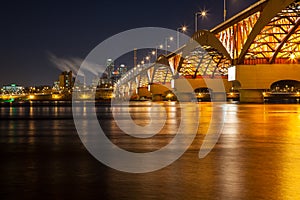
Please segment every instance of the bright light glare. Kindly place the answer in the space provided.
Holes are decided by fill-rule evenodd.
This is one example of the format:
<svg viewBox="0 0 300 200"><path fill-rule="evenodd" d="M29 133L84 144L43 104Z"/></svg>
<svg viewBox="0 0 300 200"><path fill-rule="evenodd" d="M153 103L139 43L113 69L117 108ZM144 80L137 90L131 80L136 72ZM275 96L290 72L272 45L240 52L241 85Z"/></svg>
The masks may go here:
<svg viewBox="0 0 300 200"><path fill-rule="evenodd" d="M297 57L296 56L293 52L290 56L290 59L293 60Z"/></svg>

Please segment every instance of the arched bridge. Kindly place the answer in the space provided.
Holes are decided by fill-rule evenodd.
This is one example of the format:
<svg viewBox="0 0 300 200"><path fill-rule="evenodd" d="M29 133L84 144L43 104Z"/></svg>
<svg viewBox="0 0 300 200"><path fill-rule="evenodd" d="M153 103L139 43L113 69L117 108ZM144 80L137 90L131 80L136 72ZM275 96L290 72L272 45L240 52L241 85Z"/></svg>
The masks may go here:
<svg viewBox="0 0 300 200"><path fill-rule="evenodd" d="M118 81L116 93L118 97L135 94L140 96L149 97L161 96L172 87L174 87L181 92L184 92L184 88L180 88L180 78L184 77L188 79L194 89L207 87L207 80L221 80L224 84L224 88L211 88L213 92L218 93L225 89L228 93L232 88L237 86L240 91L241 101L258 102L262 102L262 94L264 90L270 89L270 85L275 82L281 80L288 79L300 81L300 65L298 64L300 57L300 0L261 0L248 8L210 30L201 30L195 33L189 42L174 52L167 55L161 55L153 65L147 66L136 67ZM229 74L230 81L226 80ZM230 69L228 75L228 68L236 66Z"/></svg>

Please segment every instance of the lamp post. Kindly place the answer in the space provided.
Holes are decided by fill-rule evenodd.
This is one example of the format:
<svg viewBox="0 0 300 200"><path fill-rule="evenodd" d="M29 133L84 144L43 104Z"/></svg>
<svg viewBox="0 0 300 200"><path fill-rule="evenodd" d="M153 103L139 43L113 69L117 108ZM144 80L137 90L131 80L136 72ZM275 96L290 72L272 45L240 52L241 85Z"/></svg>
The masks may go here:
<svg viewBox="0 0 300 200"><path fill-rule="evenodd" d="M170 37L165 38L165 53L167 56L168 48L168 40L173 41L174 39L172 36Z"/></svg>
<svg viewBox="0 0 300 200"><path fill-rule="evenodd" d="M153 56L156 55L156 51L152 51L151 53Z"/></svg>
<svg viewBox="0 0 300 200"><path fill-rule="evenodd" d="M224 0L224 23L226 20L227 11L226 8L226 0Z"/></svg>
<svg viewBox="0 0 300 200"><path fill-rule="evenodd" d="M157 61L158 55L158 49L163 49L163 45L162 44L160 45L155 47L155 51L154 49L151 53L154 57L154 55L157 57L155 57Z"/></svg>
<svg viewBox="0 0 300 200"><path fill-rule="evenodd" d="M197 32L198 28L198 15L199 15L203 18L205 18L207 15L207 11L205 10L198 12L195 13L195 32Z"/></svg>
<svg viewBox="0 0 300 200"><path fill-rule="evenodd" d="M149 66L150 64L150 56L146 56L146 58L145 58L148 62Z"/></svg>
<svg viewBox="0 0 300 200"><path fill-rule="evenodd" d="M186 32L187 31L187 27L185 26L181 26L183 27L177 28L177 49L179 49L180 44L179 39L180 39L179 35L179 31Z"/></svg>

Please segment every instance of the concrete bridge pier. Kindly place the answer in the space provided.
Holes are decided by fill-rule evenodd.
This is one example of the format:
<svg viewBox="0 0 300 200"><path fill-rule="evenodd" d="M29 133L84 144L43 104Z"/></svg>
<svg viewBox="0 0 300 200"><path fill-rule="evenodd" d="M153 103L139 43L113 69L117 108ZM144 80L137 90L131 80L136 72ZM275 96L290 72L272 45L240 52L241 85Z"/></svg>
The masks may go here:
<svg viewBox="0 0 300 200"><path fill-rule="evenodd" d="M211 97L211 101L214 102L226 102L227 98L227 93L225 92L212 92Z"/></svg>
<svg viewBox="0 0 300 200"><path fill-rule="evenodd" d="M138 90L138 94L140 98L150 99L152 96L152 95L148 89L147 87L139 87Z"/></svg>
<svg viewBox="0 0 300 200"><path fill-rule="evenodd" d="M162 94L152 94L152 101L163 101L163 99Z"/></svg>
<svg viewBox="0 0 300 200"><path fill-rule="evenodd" d="M176 93L178 101L183 102L195 102L197 99L195 95L196 94L191 93L187 93L181 92L180 93Z"/></svg>
<svg viewBox="0 0 300 200"><path fill-rule="evenodd" d="M264 90L262 89L241 89L239 90L240 94L240 102L243 103L262 103L264 102L263 93Z"/></svg>
<svg viewBox="0 0 300 200"><path fill-rule="evenodd" d="M163 100L163 96L166 92L170 90L170 84L164 84L166 85L160 84L151 84L150 87L150 92L152 95L152 101L161 101Z"/></svg>

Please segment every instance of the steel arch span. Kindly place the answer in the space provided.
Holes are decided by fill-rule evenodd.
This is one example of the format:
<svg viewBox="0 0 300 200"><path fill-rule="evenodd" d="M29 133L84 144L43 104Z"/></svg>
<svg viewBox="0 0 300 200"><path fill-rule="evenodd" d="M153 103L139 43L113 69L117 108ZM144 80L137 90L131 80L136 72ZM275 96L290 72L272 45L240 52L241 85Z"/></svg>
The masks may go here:
<svg viewBox="0 0 300 200"><path fill-rule="evenodd" d="M233 64L276 64L292 63L296 62L296 58L300 58L300 45L299 30L300 18L300 0L261 0L235 16L211 30L224 46L233 59Z"/></svg>
<svg viewBox="0 0 300 200"><path fill-rule="evenodd" d="M234 65L238 65L242 66L246 65L277 64L297 64L300 60L300 0L261 0L248 8L210 30L200 30L192 35L191 40L173 53L166 55L159 56L158 60L151 66L143 66L138 69L134 68L124 77L117 83L120 91L123 95L129 93L138 93L138 88L146 88L150 85L155 84L169 85L172 81L182 77L189 79L197 79L221 77L225 79L228 73L228 67Z"/></svg>

